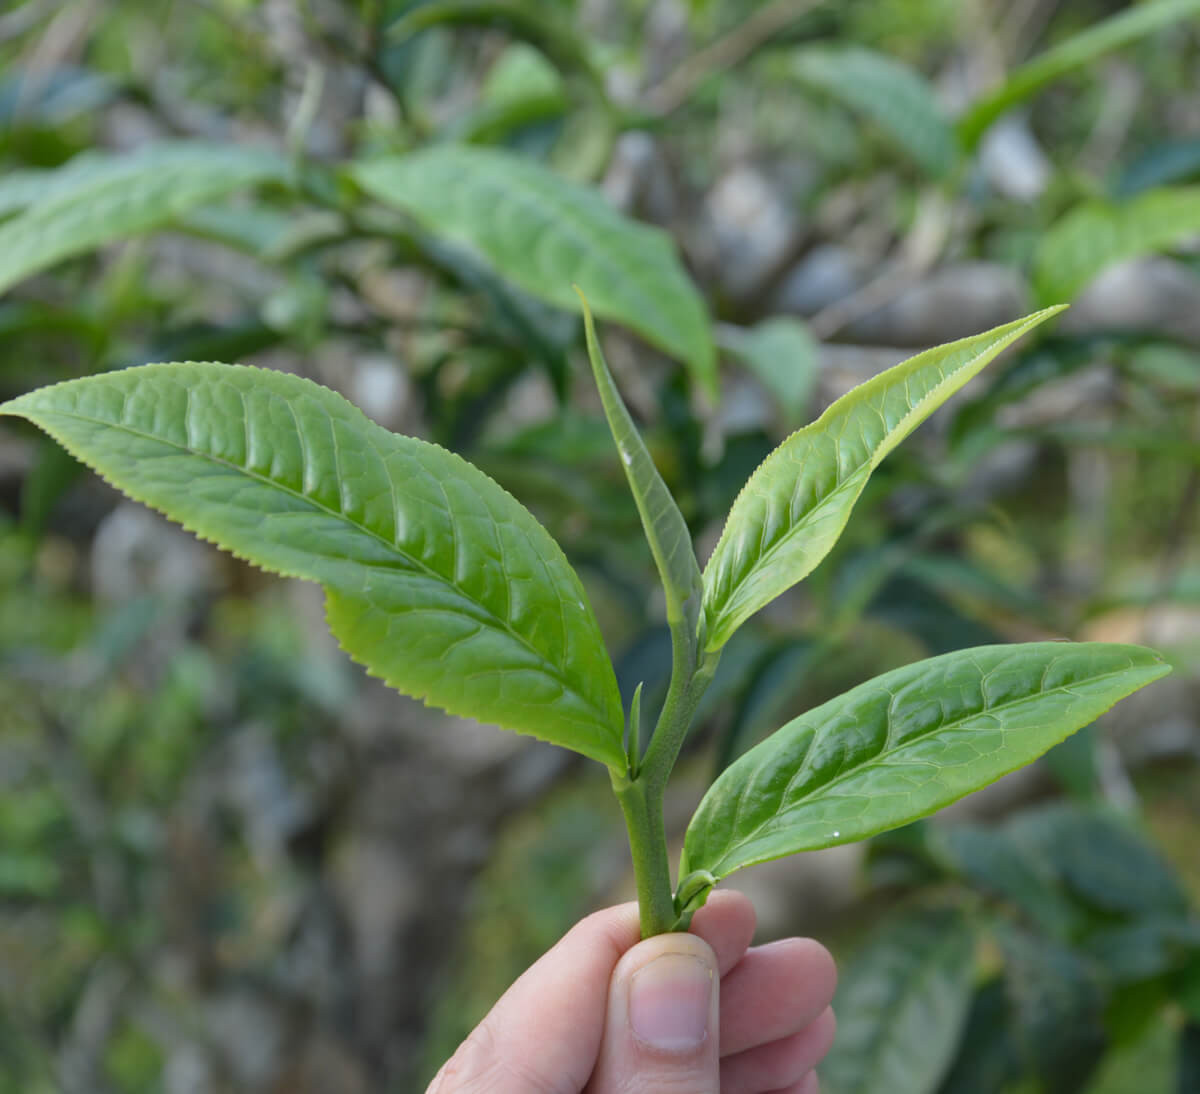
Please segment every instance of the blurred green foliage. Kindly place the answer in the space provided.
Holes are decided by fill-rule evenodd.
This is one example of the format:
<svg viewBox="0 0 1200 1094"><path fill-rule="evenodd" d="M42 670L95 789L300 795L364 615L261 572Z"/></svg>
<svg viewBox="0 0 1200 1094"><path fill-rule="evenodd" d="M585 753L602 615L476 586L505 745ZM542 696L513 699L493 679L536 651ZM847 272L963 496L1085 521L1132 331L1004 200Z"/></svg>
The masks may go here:
<svg viewBox="0 0 1200 1094"><path fill-rule="evenodd" d="M98 0L68 5L26 0L0 11L0 240L92 159L120 172L167 142L271 157L270 178L223 179L188 207L172 185L153 211L116 186L134 221L100 220L59 254L39 248L0 297L0 398L61 379L153 360L235 360L304 373L344 391L385 423L461 450L536 511L584 574L611 648L652 707L665 687L670 655L648 555L588 384L577 320L474 248L364 193L350 164L460 143L484 145L590 187L663 230L703 300L721 354L718 397L705 394L695 369L620 333L606 347L656 460L700 543L711 545L736 490L771 447L851 384L922 345L1012 319L1038 293L1080 295L1060 327L986 376L871 481L856 523L804 590L756 620L727 652L690 762L710 773L783 720L872 674L921 656L981 642L1051 636L1149 641L1170 652L1180 686L1051 755L1048 779L998 821L928 825L873 845L855 911L775 926L829 931L846 958L848 991L936 991L944 1051L917 1086L877 1080L891 1091L1191 1091L1200 1067L1200 880L1195 867L1200 741L1192 695L1200 668L1200 559L1195 548L1200 469L1198 6L1185 2L960 5L945 1L565 0L464 5L414 0ZM0 1091L401 1090L435 1065L509 980L589 907L623 892L618 818L590 776L532 753L483 761L438 751L453 729L380 699L334 651L298 596L139 518L52 446L7 423L0 435ZM897 983L898 943L950 921L961 934L969 974ZM441 874L368 849L438 841L462 864ZM888 1044L902 1027L849 1002L855 1044ZM844 1094L863 1088L863 1070L839 1056L828 1081Z"/></svg>

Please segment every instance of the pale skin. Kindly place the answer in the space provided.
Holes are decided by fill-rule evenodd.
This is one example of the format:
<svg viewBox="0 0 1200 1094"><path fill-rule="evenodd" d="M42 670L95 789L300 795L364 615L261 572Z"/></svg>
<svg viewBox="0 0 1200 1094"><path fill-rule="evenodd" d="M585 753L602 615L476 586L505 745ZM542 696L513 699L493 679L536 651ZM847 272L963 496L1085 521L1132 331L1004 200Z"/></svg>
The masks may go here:
<svg viewBox="0 0 1200 1094"><path fill-rule="evenodd" d="M513 985L436 1076L426 1094L802 1094L818 1094L815 1068L832 1044L835 1026L831 1005L837 974L829 951L811 939L791 938L752 948L755 914L749 899L734 891L717 891L695 916L689 933L666 934L640 942L637 905L627 904L599 911L580 922Z"/></svg>

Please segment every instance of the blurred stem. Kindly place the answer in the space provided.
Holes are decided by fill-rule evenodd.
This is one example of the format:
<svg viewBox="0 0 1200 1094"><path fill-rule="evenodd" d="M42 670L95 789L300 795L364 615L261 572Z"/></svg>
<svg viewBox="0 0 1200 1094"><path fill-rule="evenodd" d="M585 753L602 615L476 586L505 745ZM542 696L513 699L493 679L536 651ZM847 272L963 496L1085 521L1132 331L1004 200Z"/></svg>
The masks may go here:
<svg viewBox="0 0 1200 1094"><path fill-rule="evenodd" d="M825 0L777 0L761 8L723 36L685 60L643 98L650 103L650 114L660 117L670 114L685 104L707 79L739 63L789 24L822 4Z"/></svg>

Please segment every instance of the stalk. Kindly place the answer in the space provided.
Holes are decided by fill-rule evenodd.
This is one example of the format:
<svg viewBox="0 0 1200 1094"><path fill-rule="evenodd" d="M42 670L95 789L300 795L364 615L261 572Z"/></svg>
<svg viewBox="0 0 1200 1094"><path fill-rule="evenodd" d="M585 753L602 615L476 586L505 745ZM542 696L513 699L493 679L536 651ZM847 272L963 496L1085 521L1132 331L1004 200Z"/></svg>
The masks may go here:
<svg viewBox="0 0 1200 1094"><path fill-rule="evenodd" d="M676 920L662 807L662 791L653 787L643 778L631 779L612 773L612 784L626 822L635 875L642 938L670 932Z"/></svg>

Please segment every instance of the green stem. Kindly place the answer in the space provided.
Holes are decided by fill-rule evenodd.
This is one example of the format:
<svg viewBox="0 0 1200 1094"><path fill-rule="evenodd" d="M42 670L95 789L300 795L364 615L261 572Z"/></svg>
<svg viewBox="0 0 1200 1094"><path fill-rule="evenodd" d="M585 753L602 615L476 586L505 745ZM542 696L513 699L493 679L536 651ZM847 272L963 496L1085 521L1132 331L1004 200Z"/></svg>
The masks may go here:
<svg viewBox="0 0 1200 1094"><path fill-rule="evenodd" d="M641 767L641 774L660 796L680 751L698 705L715 672L720 655L718 651L705 656L694 672L679 664L679 647L676 646L676 659L665 701Z"/></svg>
<svg viewBox="0 0 1200 1094"><path fill-rule="evenodd" d="M612 773L612 783L626 822L635 874L642 938L669 932L676 920L662 807L662 791L654 788L644 779L631 779Z"/></svg>

